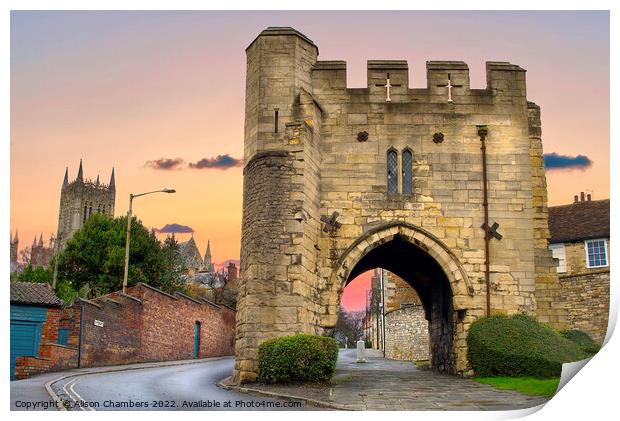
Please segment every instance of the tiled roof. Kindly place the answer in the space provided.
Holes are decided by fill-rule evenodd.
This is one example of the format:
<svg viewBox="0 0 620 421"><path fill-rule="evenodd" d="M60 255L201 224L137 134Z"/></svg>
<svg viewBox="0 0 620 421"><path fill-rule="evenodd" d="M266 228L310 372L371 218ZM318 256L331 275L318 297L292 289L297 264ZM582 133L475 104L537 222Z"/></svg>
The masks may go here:
<svg viewBox="0 0 620 421"><path fill-rule="evenodd" d="M51 289L48 284L44 283L24 282L10 282L10 300L12 304L25 304L55 307L61 306L62 302L54 293Z"/></svg>
<svg viewBox="0 0 620 421"><path fill-rule="evenodd" d="M581 201L568 205L549 207L549 217L550 243L557 243L564 242L579 241L596 238L610 238L610 199L605 200L589 201Z"/></svg>

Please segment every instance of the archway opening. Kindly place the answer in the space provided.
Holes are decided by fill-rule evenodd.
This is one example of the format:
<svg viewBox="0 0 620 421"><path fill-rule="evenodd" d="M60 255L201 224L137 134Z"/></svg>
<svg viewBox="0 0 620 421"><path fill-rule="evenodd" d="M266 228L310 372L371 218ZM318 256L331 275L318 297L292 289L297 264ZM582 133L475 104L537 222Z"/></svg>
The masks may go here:
<svg viewBox="0 0 620 421"><path fill-rule="evenodd" d="M364 255L354 266L346 279L345 286L363 273L376 268L382 268L394 274L406 282L417 294L423 307L425 317L428 323L428 331L430 347L430 364L432 369L436 371L454 374L456 371L453 347L454 329L454 318L452 300L452 292L450 283L444 271L434 258L420 247L412 243L403 237L396 235L392 239L373 248Z"/></svg>

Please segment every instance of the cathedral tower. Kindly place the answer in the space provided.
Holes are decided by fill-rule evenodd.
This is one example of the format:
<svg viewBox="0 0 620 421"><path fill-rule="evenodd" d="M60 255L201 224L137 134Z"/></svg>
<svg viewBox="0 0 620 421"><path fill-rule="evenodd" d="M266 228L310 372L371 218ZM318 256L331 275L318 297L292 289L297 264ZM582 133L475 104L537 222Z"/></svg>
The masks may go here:
<svg viewBox="0 0 620 421"><path fill-rule="evenodd" d="M80 160L77 178L69 183L68 167L64 176L61 192L58 229L57 238L58 245L62 248L75 232L81 228L89 217L94 213L103 213L113 217L114 215L115 197L115 180L114 169L112 169L110 181L108 185L100 183L98 175L96 181L88 180L84 178L82 160Z"/></svg>

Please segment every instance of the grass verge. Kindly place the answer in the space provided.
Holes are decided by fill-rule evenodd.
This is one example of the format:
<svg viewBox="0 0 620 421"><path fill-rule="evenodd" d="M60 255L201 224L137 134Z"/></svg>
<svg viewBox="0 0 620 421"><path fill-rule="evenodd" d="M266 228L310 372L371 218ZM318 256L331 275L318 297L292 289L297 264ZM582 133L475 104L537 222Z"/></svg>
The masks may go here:
<svg viewBox="0 0 620 421"><path fill-rule="evenodd" d="M553 396L557 389L560 379L559 377L543 379L528 377L475 377L473 380L483 384L487 384L503 390L514 390L524 394L535 396Z"/></svg>

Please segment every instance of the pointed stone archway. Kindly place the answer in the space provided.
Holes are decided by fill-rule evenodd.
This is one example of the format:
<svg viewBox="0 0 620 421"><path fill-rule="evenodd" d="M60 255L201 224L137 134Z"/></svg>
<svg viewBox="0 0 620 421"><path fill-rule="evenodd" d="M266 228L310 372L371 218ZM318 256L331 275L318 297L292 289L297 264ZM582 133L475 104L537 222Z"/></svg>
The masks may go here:
<svg viewBox="0 0 620 421"><path fill-rule="evenodd" d="M474 308L474 290L468 276L456 255L434 235L424 229L408 223L395 221L373 228L353 242L342 254L335 265L326 291L320 301L330 303L339 302L345 286L358 275L368 270L379 267L389 270L405 280L418 294L423 304L428 322L431 347L431 366L435 370L452 374L463 374L468 371L466 354L467 350L465 340L468 326L475 319L467 311ZM324 328L330 330L331 318L325 318ZM338 309L329 307L327 313L332 314Z"/></svg>

